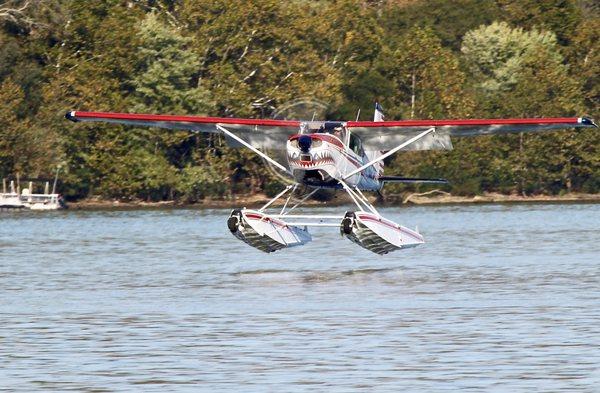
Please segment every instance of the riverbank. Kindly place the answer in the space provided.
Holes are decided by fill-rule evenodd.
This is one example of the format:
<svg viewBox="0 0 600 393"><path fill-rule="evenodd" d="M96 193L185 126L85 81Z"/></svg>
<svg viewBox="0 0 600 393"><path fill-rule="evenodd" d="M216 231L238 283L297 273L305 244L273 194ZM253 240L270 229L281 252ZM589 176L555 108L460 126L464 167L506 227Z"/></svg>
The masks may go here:
<svg viewBox="0 0 600 393"><path fill-rule="evenodd" d="M394 198L395 203L406 204L425 205L448 204L467 204L490 203L562 203L585 202L600 202L600 194L595 194L573 193L561 195L533 195L529 196L515 195L508 195L496 193L484 193L483 195L469 196L457 196L444 192L416 194L405 195L398 198Z"/></svg>
<svg viewBox="0 0 600 393"><path fill-rule="evenodd" d="M561 195L537 195L527 196L490 193L474 196L457 196L441 191L435 190L425 193L420 193L386 195L384 200L378 200L374 195L369 198L371 202L387 206L412 205L476 204L495 203L574 203L578 202L595 203L600 203L600 194L573 193ZM90 198L68 203L69 208L77 210L106 209L168 208L179 208L183 207L200 208L235 208L239 207L256 208L265 204L270 198L263 194L257 194L248 196L239 196L228 200L206 199L200 202L191 204L172 201L149 202L143 201L122 201L97 198ZM333 206L353 203L344 193L337 193L330 201L308 200L304 205L317 207L326 205Z"/></svg>

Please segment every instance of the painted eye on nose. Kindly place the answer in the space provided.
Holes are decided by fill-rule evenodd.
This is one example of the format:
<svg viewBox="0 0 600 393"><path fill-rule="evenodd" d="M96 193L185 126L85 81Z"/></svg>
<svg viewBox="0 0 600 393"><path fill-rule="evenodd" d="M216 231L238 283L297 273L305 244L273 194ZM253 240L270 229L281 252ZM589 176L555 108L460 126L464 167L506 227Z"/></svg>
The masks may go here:
<svg viewBox="0 0 600 393"><path fill-rule="evenodd" d="M312 146L313 148L320 147L322 144L322 140L318 139L313 139L312 142Z"/></svg>
<svg viewBox="0 0 600 393"><path fill-rule="evenodd" d="M290 140L289 142L291 147L296 148L300 147L298 145L298 139L293 139L295 140Z"/></svg>

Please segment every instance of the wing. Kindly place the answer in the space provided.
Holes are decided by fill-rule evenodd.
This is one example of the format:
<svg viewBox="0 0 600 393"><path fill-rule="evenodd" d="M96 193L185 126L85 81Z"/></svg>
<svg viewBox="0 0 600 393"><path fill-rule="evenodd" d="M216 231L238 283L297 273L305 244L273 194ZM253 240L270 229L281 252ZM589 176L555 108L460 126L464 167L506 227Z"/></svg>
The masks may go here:
<svg viewBox="0 0 600 393"><path fill-rule="evenodd" d="M458 120L416 120L376 122L368 121L351 121L346 123L349 130L360 137L366 150L389 150L428 129L434 127L436 132L428 135L402 150L419 150L452 149L450 137L454 135L458 137L525 132L535 132L559 129L590 127L597 127L592 119L581 117L579 118L541 118L519 119L480 119Z"/></svg>
<svg viewBox="0 0 600 393"><path fill-rule="evenodd" d="M277 149L285 149L285 144L289 136L298 132L301 121L262 119L232 118L190 116L135 114L101 112L69 111L65 117L69 120L76 122L104 122L138 126L154 127L212 133L222 133L216 126L219 125L227 128L256 148ZM230 138L226 137L230 146L237 147L242 145Z"/></svg>

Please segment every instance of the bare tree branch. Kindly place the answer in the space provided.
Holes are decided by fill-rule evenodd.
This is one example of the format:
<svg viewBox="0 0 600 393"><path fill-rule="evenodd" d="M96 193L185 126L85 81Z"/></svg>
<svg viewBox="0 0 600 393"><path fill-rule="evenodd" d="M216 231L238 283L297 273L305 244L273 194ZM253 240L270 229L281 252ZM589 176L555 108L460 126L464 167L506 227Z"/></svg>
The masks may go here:
<svg viewBox="0 0 600 393"><path fill-rule="evenodd" d="M0 20L6 20L29 29L35 26L45 26L44 24L35 20L26 13L33 8L32 5L41 5L45 0L28 0L24 1L18 0L12 0L4 3L0 8Z"/></svg>
<svg viewBox="0 0 600 393"><path fill-rule="evenodd" d="M9 1L5 6L0 8L0 18L5 17L16 21L16 18L19 17L24 16L23 13L28 7L32 3L28 0L20 7L17 7L16 4L19 2ZM10 6L11 3L15 3L15 5L16 6L11 7Z"/></svg>

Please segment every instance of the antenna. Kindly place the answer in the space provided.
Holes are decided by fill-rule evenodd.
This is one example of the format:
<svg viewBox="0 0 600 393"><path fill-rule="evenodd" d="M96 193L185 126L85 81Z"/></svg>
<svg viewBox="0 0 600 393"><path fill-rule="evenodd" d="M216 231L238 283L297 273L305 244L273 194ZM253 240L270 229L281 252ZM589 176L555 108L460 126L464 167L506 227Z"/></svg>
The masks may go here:
<svg viewBox="0 0 600 393"><path fill-rule="evenodd" d="M52 194L55 194L56 192L56 187L59 173L60 169L60 165L59 167L58 165L57 170L53 185Z"/></svg>
<svg viewBox="0 0 600 393"><path fill-rule="evenodd" d="M360 111L361 113L361 108L359 108L356 116L356 121L359 121Z"/></svg>

